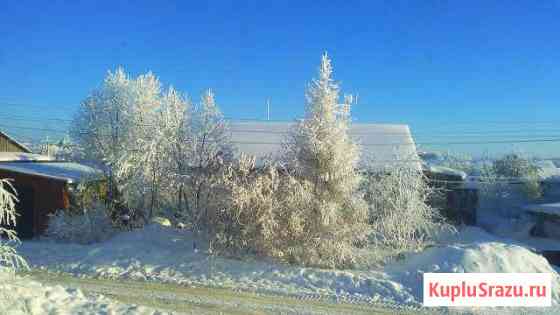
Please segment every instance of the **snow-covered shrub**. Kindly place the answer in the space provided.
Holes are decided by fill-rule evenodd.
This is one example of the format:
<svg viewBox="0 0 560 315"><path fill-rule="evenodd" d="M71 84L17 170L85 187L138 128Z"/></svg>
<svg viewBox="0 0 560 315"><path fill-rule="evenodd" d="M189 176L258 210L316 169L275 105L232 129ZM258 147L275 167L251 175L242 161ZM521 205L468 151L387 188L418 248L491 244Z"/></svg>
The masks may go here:
<svg viewBox="0 0 560 315"><path fill-rule="evenodd" d="M355 242L363 238L363 231L359 231L355 226L343 225L350 219L339 219L340 226L334 228L335 222L318 221L318 210L329 205L315 197L311 183L294 177L273 162L265 162L264 166L256 167L254 158L242 155L236 162L228 166L225 176L228 199L218 199L226 202L220 211L213 212L210 217L213 243L216 249L229 254L241 255L247 252L261 256L271 257L277 260L293 264L333 268L338 267L349 267L356 263ZM327 209L331 211L337 211L337 209Z"/></svg>
<svg viewBox="0 0 560 315"><path fill-rule="evenodd" d="M16 268L27 268L27 264L23 258L17 254L15 247L19 242L16 234L13 228L16 224L16 211L15 206L18 198L15 195L15 190L9 181L5 179L0 179L0 269L14 270Z"/></svg>
<svg viewBox="0 0 560 315"><path fill-rule="evenodd" d="M446 152L440 156L440 160L437 165L447 167L456 170L462 171L467 174L471 174L474 168L473 161L472 157L467 154L456 153L452 152Z"/></svg>
<svg viewBox="0 0 560 315"><path fill-rule="evenodd" d="M527 197L531 199L541 198L542 192L539 181L539 168L528 159L518 154L512 153L514 154L508 154L501 158L494 161L492 167L494 174L496 174L498 180L507 181L513 181L520 180L523 184L523 190Z"/></svg>
<svg viewBox="0 0 560 315"><path fill-rule="evenodd" d="M106 240L116 233L111 221L108 215L107 210L104 204L99 201L87 208L83 208L80 212L73 211L66 209L61 209L50 215L48 226L46 231L46 235L57 240L77 243L82 244L89 244Z"/></svg>
<svg viewBox="0 0 560 315"><path fill-rule="evenodd" d="M403 251L419 249L431 242L433 236L443 228L453 228L445 223L438 210L433 208L428 201L437 193L433 188L429 186L425 177L421 172L405 164L395 164L394 166L382 171L371 169L364 174L363 189L365 199L369 206L369 222L373 230L372 239L374 247L389 249L389 254L395 254Z"/></svg>

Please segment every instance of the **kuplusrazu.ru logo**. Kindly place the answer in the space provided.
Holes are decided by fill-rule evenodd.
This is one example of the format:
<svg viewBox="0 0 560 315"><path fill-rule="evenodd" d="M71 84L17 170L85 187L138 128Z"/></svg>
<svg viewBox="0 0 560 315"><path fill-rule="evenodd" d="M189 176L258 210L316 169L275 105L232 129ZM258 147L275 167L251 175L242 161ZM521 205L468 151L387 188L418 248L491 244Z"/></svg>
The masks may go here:
<svg viewBox="0 0 560 315"><path fill-rule="evenodd" d="M423 281L423 305L428 307L449 306L463 307L468 306L483 306L536 307L551 306L552 299L551 297L551 273L425 273Z"/></svg>

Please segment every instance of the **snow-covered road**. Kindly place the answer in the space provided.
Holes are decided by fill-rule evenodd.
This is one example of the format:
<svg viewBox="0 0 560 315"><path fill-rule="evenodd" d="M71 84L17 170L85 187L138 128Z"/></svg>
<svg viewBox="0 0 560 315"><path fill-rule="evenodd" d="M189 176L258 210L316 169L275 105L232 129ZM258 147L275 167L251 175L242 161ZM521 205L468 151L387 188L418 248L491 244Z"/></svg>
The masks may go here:
<svg viewBox="0 0 560 315"><path fill-rule="evenodd" d="M35 271L30 274L33 279L47 285L54 286L59 285L69 288L78 289L88 294L108 296L123 303L135 304L176 314L310 314L396 314L411 315L411 311L402 311L367 305L339 304L322 301L301 300L292 298L249 293L235 292L230 290L211 288L191 288L170 284L162 284L137 281L117 281L98 279L84 279L71 276L45 272Z"/></svg>

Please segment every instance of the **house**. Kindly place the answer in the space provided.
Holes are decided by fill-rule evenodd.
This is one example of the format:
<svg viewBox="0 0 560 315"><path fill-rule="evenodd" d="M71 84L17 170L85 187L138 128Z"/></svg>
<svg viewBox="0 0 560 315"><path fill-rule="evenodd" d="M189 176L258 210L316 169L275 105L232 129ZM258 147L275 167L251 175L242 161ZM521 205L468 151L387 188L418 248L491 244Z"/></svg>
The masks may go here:
<svg viewBox="0 0 560 315"><path fill-rule="evenodd" d="M31 150L23 144L15 140L15 139L4 132L0 131L0 152L14 152L31 153Z"/></svg>
<svg viewBox="0 0 560 315"><path fill-rule="evenodd" d="M350 137L361 146L360 165L367 164L379 169L397 164L397 163L406 164L420 171L421 165L416 151L416 147L408 125L390 124L352 123L349 130ZM267 156L274 158L281 152L283 142L290 129L294 127L295 122L261 121L237 121L228 123L231 134L231 138L239 153L243 153L260 158Z"/></svg>
<svg viewBox="0 0 560 315"><path fill-rule="evenodd" d="M65 209L69 207L70 193L74 185L82 180L100 179L102 174L98 169L76 163L52 161L49 157L28 153L0 152L0 178L11 179L17 194L18 202L16 208L18 215L16 225L16 232L20 238L29 238L43 233L47 227L49 215L59 209Z"/></svg>

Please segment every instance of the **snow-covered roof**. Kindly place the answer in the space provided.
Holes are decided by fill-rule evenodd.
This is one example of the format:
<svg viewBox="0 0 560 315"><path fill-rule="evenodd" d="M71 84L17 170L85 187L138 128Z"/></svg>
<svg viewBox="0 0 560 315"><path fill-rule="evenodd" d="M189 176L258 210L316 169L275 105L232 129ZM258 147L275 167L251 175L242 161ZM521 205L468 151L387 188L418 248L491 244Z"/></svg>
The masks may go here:
<svg viewBox="0 0 560 315"><path fill-rule="evenodd" d="M546 204L538 204L528 205L524 207L524 209L530 212L548 214L553 215L560 216L560 203L550 203Z"/></svg>
<svg viewBox="0 0 560 315"><path fill-rule="evenodd" d="M44 155L30 153L20 152L0 152L0 162L25 161L51 161L52 159L51 157Z"/></svg>
<svg viewBox="0 0 560 315"><path fill-rule="evenodd" d="M74 183L83 180L87 180L100 178L102 176L102 172L98 169L81 164L69 162L0 162L0 170L10 171L11 172L50 178L64 181L68 183Z"/></svg>
<svg viewBox="0 0 560 315"><path fill-rule="evenodd" d="M539 167L538 172L540 179L549 182L560 182L560 168L557 168L555 164L552 161L548 160L542 160L540 161L536 161L535 164Z"/></svg>
<svg viewBox="0 0 560 315"><path fill-rule="evenodd" d="M461 178L461 180L465 180L467 178L467 174L463 171L441 166L429 165L425 165L426 170L430 172L431 173L439 174Z"/></svg>
<svg viewBox="0 0 560 315"><path fill-rule="evenodd" d="M22 143L18 141L13 137L6 133L7 132L0 131L0 136L2 136L4 137L14 144L19 147L24 151L31 154L32 150Z"/></svg>
<svg viewBox="0 0 560 315"><path fill-rule="evenodd" d="M416 151L416 147L408 125L352 123L348 134L361 146L361 163L370 162L375 168L381 168L393 165L398 162L408 164L417 169L421 169L420 162ZM238 151L258 157L263 157L269 155L273 157L277 156L281 149L281 145L288 131L295 124L293 122L250 121L229 122L232 140Z"/></svg>

